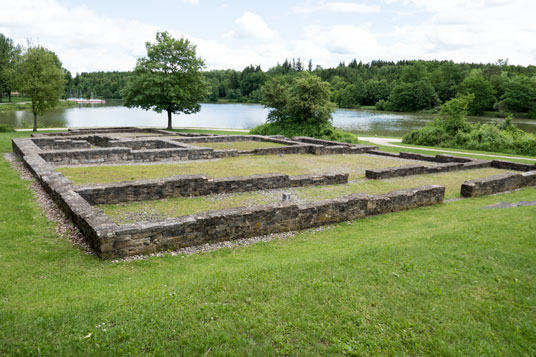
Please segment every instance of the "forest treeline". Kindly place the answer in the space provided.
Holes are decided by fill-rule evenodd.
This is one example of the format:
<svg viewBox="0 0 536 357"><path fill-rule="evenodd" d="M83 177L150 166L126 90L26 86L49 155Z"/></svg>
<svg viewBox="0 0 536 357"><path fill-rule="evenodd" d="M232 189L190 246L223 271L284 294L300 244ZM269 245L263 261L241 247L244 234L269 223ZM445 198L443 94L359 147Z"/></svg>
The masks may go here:
<svg viewBox="0 0 536 357"><path fill-rule="evenodd" d="M230 69L206 71L204 75L210 86L210 93L206 102L244 102L259 103L263 100L261 89L268 79L278 76L290 80L301 72L308 71L330 84L330 99L341 108L358 108L362 106L375 106L378 110L401 111L411 112L432 109L457 96L470 94L474 95L474 100L469 106L469 115L480 115L488 111L527 113L529 117L536 118L536 66L526 66L511 65L502 59L492 64L456 63L449 61L400 61L396 62L378 61L364 63L353 60L347 64L343 63L333 68L313 67L311 61L306 66L299 60L287 60L265 71L259 66L250 65L240 71ZM66 95L88 97L92 95L104 98L121 98L121 91L130 72L94 72L77 74L73 77L66 73Z"/></svg>

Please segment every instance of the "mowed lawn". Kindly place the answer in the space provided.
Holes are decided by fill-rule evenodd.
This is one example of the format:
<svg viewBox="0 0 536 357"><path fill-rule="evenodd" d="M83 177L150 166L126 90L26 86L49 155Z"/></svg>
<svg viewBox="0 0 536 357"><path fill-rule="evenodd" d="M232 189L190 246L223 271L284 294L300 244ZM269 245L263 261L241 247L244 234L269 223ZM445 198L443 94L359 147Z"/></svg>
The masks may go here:
<svg viewBox="0 0 536 357"><path fill-rule="evenodd" d="M195 143L191 143L191 145L201 147L206 147L211 148L215 150L231 150L233 149L241 151L258 149L259 148L266 148L287 146L282 144L270 142L248 141L237 141L233 142L211 142Z"/></svg>
<svg viewBox="0 0 536 357"><path fill-rule="evenodd" d="M365 177L365 170L368 169L420 164L427 166L432 166L436 164L430 162L401 159L367 154L333 155L290 154L282 156L278 155L250 155L211 160L179 162L173 163L161 163L146 165L118 165L61 167L56 169L77 185L97 183L104 183L162 178L177 175L205 174L212 178L220 178L236 176L246 176L255 174L278 173L291 175L335 173L349 173L349 179L356 179Z"/></svg>
<svg viewBox="0 0 536 357"><path fill-rule="evenodd" d="M48 221L34 202L26 181L21 180L2 156L0 163L0 355L270 355L485 355L536 355L536 291L535 206L484 210L483 206L505 201L511 202L536 200L536 189L528 188L513 193L459 201L340 224L319 232L304 231L289 239L183 257L155 257L140 261L118 263L104 262L85 254L54 233L54 224Z"/></svg>

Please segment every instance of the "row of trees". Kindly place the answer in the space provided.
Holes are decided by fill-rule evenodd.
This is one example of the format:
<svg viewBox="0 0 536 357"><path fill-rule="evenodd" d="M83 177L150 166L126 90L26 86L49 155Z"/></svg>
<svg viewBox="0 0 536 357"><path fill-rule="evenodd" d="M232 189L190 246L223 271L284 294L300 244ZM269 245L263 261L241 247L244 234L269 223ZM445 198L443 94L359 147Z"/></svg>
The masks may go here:
<svg viewBox="0 0 536 357"><path fill-rule="evenodd" d="M510 65L506 61L500 60L494 64L455 63L451 61L403 61L395 62L373 61L369 63L363 63L353 60L348 64L342 63L334 68L313 67L311 61L305 67L300 59L284 60L284 62L264 71L258 66L250 65L241 71L231 70L215 70L203 72L210 87L205 101L251 102L258 103L262 102L262 88L268 80L277 77L286 77L290 80L304 72L312 73L330 84L330 100L342 108L357 108L363 106L376 106L378 110L401 111L417 111L431 109L457 96L473 94L475 99L469 106L468 111L470 115L480 115L487 111L527 113L536 118L536 66L527 67ZM121 98L121 90L131 72L96 72L79 74L72 79L68 73L66 95L72 94L88 97L92 94L107 98Z"/></svg>
<svg viewBox="0 0 536 357"><path fill-rule="evenodd" d="M51 108L57 105L61 96L64 94L65 82L65 72L59 59L55 53L39 45L29 43L26 49L15 45L12 40L0 34L0 99L2 99L4 93L7 93L11 102L11 93L16 90L24 94L31 102L31 108L34 115L34 125L33 130L37 131L37 115L41 114Z"/></svg>

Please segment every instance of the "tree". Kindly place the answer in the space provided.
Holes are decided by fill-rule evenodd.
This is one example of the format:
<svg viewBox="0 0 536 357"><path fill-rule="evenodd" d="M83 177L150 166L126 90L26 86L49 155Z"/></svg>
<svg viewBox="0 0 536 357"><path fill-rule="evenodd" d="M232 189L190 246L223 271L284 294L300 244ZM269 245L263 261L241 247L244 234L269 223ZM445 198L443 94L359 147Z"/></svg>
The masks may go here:
<svg viewBox="0 0 536 357"><path fill-rule="evenodd" d="M263 87L263 104L270 109L267 119L267 123L254 128L250 133L264 135L284 135L288 137L297 136L308 136L331 140L351 142L356 142L356 137L352 134L343 132L333 127L331 123L331 115L335 109L335 105L330 100L330 84L306 71L294 76L281 76L270 79Z"/></svg>
<svg viewBox="0 0 536 357"><path fill-rule="evenodd" d="M64 76L61 67L61 63L54 53L38 45L34 46L30 45L22 57L18 70L18 81L20 91L30 98L32 103L32 110L34 117L33 131L37 131L37 116L42 114L56 105L64 90Z"/></svg>
<svg viewBox="0 0 536 357"><path fill-rule="evenodd" d="M201 108L199 102L209 94L208 85L201 71L204 66L204 61L196 55L196 46L187 39L183 38L176 40L167 32L156 32L156 43L146 42L147 57L140 58L132 74L129 78L123 92L124 105L130 108L137 107L147 110L151 109L159 113L166 110L168 119L168 129L172 129L172 114L184 113L189 114L199 112Z"/></svg>
<svg viewBox="0 0 536 357"><path fill-rule="evenodd" d="M396 111L409 112L424 109L432 108L437 103L437 98L433 87L428 79L423 79L419 81L407 83L400 83L394 86L389 98L390 107Z"/></svg>
<svg viewBox="0 0 536 357"><path fill-rule="evenodd" d="M388 83L385 79L379 80L375 80L371 79L366 82L366 95L364 99L364 103L370 105L374 105L380 100L387 100L391 91L390 85Z"/></svg>
<svg viewBox="0 0 536 357"><path fill-rule="evenodd" d="M468 113L472 115L481 115L485 110L492 109L496 99L494 93L494 89L490 82L483 77L481 71L475 68L463 81L459 87L459 93L463 95L472 94L474 95L474 100L468 105Z"/></svg>
<svg viewBox="0 0 536 357"><path fill-rule="evenodd" d="M505 91L502 97L502 101L509 110L516 112L525 112L533 110L536 110L536 77L531 77L533 78L518 75L507 81L505 85Z"/></svg>
<svg viewBox="0 0 536 357"><path fill-rule="evenodd" d="M11 102L11 92L16 85L15 76L15 66L19 59L21 50L20 46L15 46L12 40L6 37L2 34L0 34L0 102L2 102L3 94L7 91L9 98L9 102Z"/></svg>

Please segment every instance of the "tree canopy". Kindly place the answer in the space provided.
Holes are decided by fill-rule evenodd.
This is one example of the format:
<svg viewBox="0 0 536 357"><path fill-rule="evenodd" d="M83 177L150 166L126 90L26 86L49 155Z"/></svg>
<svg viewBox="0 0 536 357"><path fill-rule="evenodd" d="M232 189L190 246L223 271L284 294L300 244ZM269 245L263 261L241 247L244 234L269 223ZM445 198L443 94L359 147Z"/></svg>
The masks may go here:
<svg viewBox="0 0 536 357"><path fill-rule="evenodd" d="M21 51L20 46L15 46L12 39L6 37L0 33L0 103L5 92L7 92L9 96L9 100L11 101L11 93L16 85L15 75L16 77L15 66L19 59Z"/></svg>
<svg viewBox="0 0 536 357"><path fill-rule="evenodd" d="M139 107L146 110L151 109L159 113L166 110L168 118L168 129L172 129L172 114L184 113L189 114L198 112L200 108L199 102L208 96L208 85L201 71L204 66L204 61L196 55L196 46L186 38L175 39L167 32L156 32L156 43L146 42L147 56L139 59L132 75L128 77L123 93L124 105L128 107Z"/></svg>
<svg viewBox="0 0 536 357"><path fill-rule="evenodd" d="M255 134L266 135L284 135L288 137L303 135L326 139L355 142L355 136L336 129L331 125L332 115L336 107L330 100L330 84L307 72L303 72L298 76L292 78L283 76L278 76L269 80L263 87L263 104L270 109L266 124L254 128L251 132Z"/></svg>
<svg viewBox="0 0 536 357"><path fill-rule="evenodd" d="M54 107L58 102L64 91L64 77L61 67L61 63L56 55L52 52L39 45L30 45L26 50L22 57L17 69L17 81L19 90L31 99L32 109L34 116L34 123L33 130L37 131L37 116Z"/></svg>
<svg viewBox="0 0 536 357"><path fill-rule="evenodd" d="M462 81L459 87L459 94L465 95L472 94L474 98L468 105L468 113L472 115L481 115L486 110L491 110L495 102L496 102L495 91L491 83L482 76L481 70L475 69Z"/></svg>

